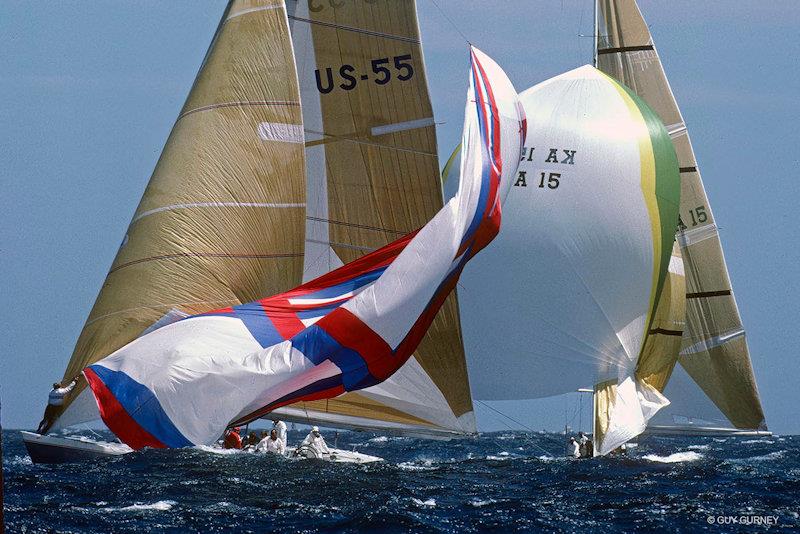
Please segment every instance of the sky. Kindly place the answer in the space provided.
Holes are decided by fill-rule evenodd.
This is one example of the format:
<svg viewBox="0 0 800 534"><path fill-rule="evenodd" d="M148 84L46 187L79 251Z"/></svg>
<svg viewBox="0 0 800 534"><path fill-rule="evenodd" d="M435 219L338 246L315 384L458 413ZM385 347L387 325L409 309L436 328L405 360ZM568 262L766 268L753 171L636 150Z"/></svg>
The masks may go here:
<svg viewBox="0 0 800 534"><path fill-rule="evenodd" d="M33 428L40 418L50 386L60 376L197 71L225 4L223 0L142 0L127 2L92 1L35 3L7 0L0 2L0 177L0 319L4 340L0 353L0 392L4 428ZM800 343L795 332L800 299L797 281L800 240L800 157L798 147L800 76L796 58L800 56L800 3L792 0L756 1L640 0L641 5L688 127L720 232L733 285L749 341L754 369L770 429L781 434L800 433L794 397L800 377ZM418 0L419 15L442 164L460 138L469 59L464 37L501 63L519 91L592 60L592 2L588 0ZM561 398L490 404L519 423L513 423L480 404L475 407L481 431L526 427L555 430L565 426L565 410L573 414L578 400ZM511 336L516 325L506 325Z"/></svg>

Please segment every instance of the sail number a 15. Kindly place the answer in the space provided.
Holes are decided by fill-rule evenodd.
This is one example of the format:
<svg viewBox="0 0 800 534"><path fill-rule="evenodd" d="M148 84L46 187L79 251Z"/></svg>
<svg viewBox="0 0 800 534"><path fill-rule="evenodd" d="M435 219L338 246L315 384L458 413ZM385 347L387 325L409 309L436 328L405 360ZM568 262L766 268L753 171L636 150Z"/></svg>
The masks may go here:
<svg viewBox="0 0 800 534"><path fill-rule="evenodd" d="M410 80L415 73L411 54L380 58L370 60L370 72L359 72L353 65L347 64L342 65L334 71L335 67L328 67L322 70L316 68L315 75L317 88L320 93L327 94L337 88L347 91L353 90L362 82L374 83L379 86L388 84L394 80L398 80L402 82Z"/></svg>
<svg viewBox="0 0 800 534"><path fill-rule="evenodd" d="M520 166L514 186L521 187L528 187L529 185L544 189L557 189L561 184L562 176L562 172L552 172L548 170L543 170L531 171L528 167L527 162L533 162L538 160L535 157L535 147L523 147ZM542 163L553 165L574 165L577 150L549 148L542 155Z"/></svg>
<svg viewBox="0 0 800 534"><path fill-rule="evenodd" d="M697 226L708 221L708 217L705 205L702 205L689 210L689 219L691 222L691 227ZM682 230L688 229L682 217L679 216L679 229Z"/></svg>

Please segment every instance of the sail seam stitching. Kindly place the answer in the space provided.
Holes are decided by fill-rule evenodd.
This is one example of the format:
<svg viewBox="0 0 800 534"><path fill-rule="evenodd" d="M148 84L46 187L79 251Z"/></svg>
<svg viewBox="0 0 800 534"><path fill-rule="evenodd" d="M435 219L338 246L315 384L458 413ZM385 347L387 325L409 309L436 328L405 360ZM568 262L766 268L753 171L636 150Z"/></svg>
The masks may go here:
<svg viewBox="0 0 800 534"><path fill-rule="evenodd" d="M328 27L359 33L396 40L417 44L419 44L421 40L412 38L389 34L357 28L349 26L326 22L313 20L294 16L289 16L290 19L311 24L315 24Z"/></svg>
<svg viewBox="0 0 800 534"><path fill-rule="evenodd" d="M269 203L247 202L200 202L196 203L187 203L175 204L148 210L134 217L130 224L132 224L148 216L161 212L182 209L209 207L247 207L270 208L302 208L307 205L304 203Z"/></svg>
<svg viewBox="0 0 800 534"><path fill-rule="evenodd" d="M317 217L307 216L306 219L312 221L321 222L325 222L331 224L350 227L370 230L379 231L401 235L406 235L411 232L400 231L384 228L345 222L322 218Z"/></svg>
<svg viewBox="0 0 800 534"><path fill-rule="evenodd" d="M225 21L226 22L243 15L250 14L256 12L270 10L281 9L284 7L282 3L278 5L264 6L246 9L236 13L227 17Z"/></svg>
<svg viewBox="0 0 800 534"><path fill-rule="evenodd" d="M234 299L227 299L225 300L201 301L195 301L167 304L169 303L161 304L162 303L146 306L141 306L123 309L115 312L108 313L87 321L86 326L105 318L123 313L144 309L171 308L178 306L185 306L201 304L216 304L238 303L241 301Z"/></svg>
<svg viewBox="0 0 800 534"><path fill-rule="evenodd" d="M205 253L200 252L196 253L183 253L169 254L147 257L131 261L112 268L109 272L109 275L114 272L136 264L166 259L185 258L200 257L242 259L261 259L280 258L303 257L303 253L262 254L247 254L225 253L215 253L211 252Z"/></svg>
<svg viewBox="0 0 800 534"><path fill-rule="evenodd" d="M300 102L296 101L279 101L236 101L213 104L192 109L181 114L178 118L176 122L189 115L198 112L221 108L232 107L261 106L277 106L300 107Z"/></svg>

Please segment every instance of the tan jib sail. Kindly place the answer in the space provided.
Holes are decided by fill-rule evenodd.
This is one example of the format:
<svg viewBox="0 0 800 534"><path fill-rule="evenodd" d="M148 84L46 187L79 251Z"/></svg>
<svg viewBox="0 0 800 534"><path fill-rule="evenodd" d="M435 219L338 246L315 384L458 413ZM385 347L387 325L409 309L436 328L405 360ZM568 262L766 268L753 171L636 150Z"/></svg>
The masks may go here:
<svg viewBox="0 0 800 534"><path fill-rule="evenodd" d="M301 280L304 245L305 187L302 121L298 85L285 8L282 0L246 0L230 2L185 104L177 120L75 348L64 376L68 381L86 367L136 338L157 321L245 302L292 288ZM91 414L69 414L59 426L91 418ZM65 411L86 385L82 381L66 402ZM78 401L74 412L92 408L94 404Z"/></svg>
<svg viewBox="0 0 800 534"><path fill-rule="evenodd" d="M426 223L443 204L433 115L428 90L414 0L391 1L317 2L289 0L287 4L302 98L306 145L308 199L304 279L311 279L392 241ZM332 400L306 403L279 410L283 417L340 426L426 434L475 432L475 425L455 297L454 293L442 308L417 352L397 374L381 385Z"/></svg>
<svg viewBox="0 0 800 534"><path fill-rule="evenodd" d="M732 290L715 221L702 181L686 127L668 82L648 28L634 0L599 0L598 19L597 67L629 86L657 112L669 131L679 159L682 181L679 233L677 237L681 246L686 286L686 320L678 360L682 368L713 402L726 419L723 423L741 429L766 429L765 421L752 368L744 330ZM661 416L673 414L675 424L704 423L704 418L693 422L690 414L679 414L669 407L662 411ZM707 421L716 424L720 421Z"/></svg>

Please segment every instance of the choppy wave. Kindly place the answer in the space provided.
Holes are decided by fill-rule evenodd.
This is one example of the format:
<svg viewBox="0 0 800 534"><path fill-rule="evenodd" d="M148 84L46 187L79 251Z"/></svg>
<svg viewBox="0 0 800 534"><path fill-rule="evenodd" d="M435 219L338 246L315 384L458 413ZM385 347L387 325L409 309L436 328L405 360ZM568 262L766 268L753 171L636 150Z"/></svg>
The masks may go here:
<svg viewBox="0 0 800 534"><path fill-rule="evenodd" d="M745 458L730 460L735 463L763 462L773 461L782 459L785 455L787 451L785 450L778 450L766 454L760 455Z"/></svg>
<svg viewBox="0 0 800 534"><path fill-rule="evenodd" d="M339 432L338 447L383 457L386 462L359 465L300 460L282 461L267 456L203 447L175 451L153 450L75 465L45 466L31 465L18 434L3 432L7 532L113 532L117 533L164 532L374 531L378 532L581 531L611 532L692 531L704 528L706 516L773 515L787 531L800 528L794 489L800 480L800 438L787 436L778 445L732 439L717 441L710 438L654 437L642 441L624 457L574 460L565 456L563 435L504 432L469 439L438 441ZM289 430L289 443L298 443L306 433Z"/></svg>
<svg viewBox="0 0 800 534"><path fill-rule="evenodd" d="M128 512L151 511L166 511L172 509L173 506L177 504L175 501L167 500L162 500L152 503L137 503L122 507L106 507L100 508L101 511L106 512Z"/></svg>
<svg viewBox="0 0 800 534"><path fill-rule="evenodd" d="M24 466L33 465L33 463L28 455L19 455L13 456L9 458L3 458L3 465L8 467L19 466Z"/></svg>
<svg viewBox="0 0 800 534"><path fill-rule="evenodd" d="M666 463L670 463L693 462L702 459L705 455L692 451L686 451L682 452L677 452L666 456L662 456L654 454L643 455L642 458L653 462Z"/></svg>

